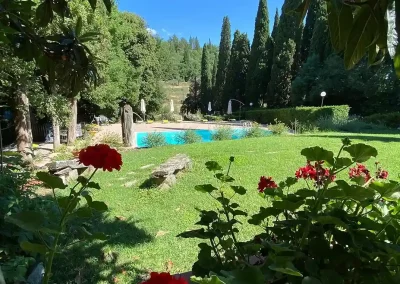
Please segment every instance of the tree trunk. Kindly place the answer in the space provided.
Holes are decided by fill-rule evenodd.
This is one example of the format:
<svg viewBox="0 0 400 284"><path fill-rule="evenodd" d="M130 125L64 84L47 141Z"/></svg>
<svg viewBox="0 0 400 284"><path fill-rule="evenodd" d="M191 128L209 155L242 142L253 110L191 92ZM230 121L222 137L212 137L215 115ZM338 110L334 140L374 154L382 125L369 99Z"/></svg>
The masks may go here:
<svg viewBox="0 0 400 284"><path fill-rule="evenodd" d="M15 126L16 136L17 152L25 153L27 149L31 148L32 140L32 134L30 114L29 105L29 100L26 94L22 92L18 92L16 95L16 105Z"/></svg>
<svg viewBox="0 0 400 284"><path fill-rule="evenodd" d="M134 147L135 145L134 132L133 118L133 114L132 107L126 104L121 109L121 116L122 134L123 142L126 147Z"/></svg>
<svg viewBox="0 0 400 284"><path fill-rule="evenodd" d="M53 117L53 123L52 121L53 131L53 150L56 150L59 146L60 148L60 130L59 123L57 119L58 118Z"/></svg>
<svg viewBox="0 0 400 284"><path fill-rule="evenodd" d="M68 132L68 143L69 145L74 143L76 139L76 135L77 117L77 97L76 99L75 97L70 99L70 105L71 111L69 123Z"/></svg>

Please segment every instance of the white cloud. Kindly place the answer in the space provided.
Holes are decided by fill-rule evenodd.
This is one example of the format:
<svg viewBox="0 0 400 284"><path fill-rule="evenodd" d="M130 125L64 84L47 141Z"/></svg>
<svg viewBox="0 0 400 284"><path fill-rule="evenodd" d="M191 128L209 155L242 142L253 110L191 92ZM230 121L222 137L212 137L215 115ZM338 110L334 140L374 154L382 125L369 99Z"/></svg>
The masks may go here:
<svg viewBox="0 0 400 284"><path fill-rule="evenodd" d="M157 35L157 31L154 29L150 28L146 28L147 32L153 36Z"/></svg>
<svg viewBox="0 0 400 284"><path fill-rule="evenodd" d="M173 34L171 33L164 28L163 28L160 30L168 36L171 36Z"/></svg>

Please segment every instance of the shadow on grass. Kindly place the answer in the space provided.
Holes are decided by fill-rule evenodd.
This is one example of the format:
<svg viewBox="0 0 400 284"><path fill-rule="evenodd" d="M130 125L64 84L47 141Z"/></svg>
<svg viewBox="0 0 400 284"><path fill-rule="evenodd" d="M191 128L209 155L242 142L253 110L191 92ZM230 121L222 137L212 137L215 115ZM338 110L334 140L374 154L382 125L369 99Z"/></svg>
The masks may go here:
<svg viewBox="0 0 400 284"><path fill-rule="evenodd" d="M139 185L139 189L152 189L156 188L159 184L157 183L156 179L152 178L149 178L144 181L143 182L143 183Z"/></svg>
<svg viewBox="0 0 400 284"><path fill-rule="evenodd" d="M351 139L355 139L367 141L391 142L400 142L400 132L396 133L392 132L394 133L364 133L366 134L360 133L361 134L347 133L327 134L326 135L322 133L317 135L302 135L304 138L304 136L309 137L319 137L334 138L338 138L342 139L347 137ZM390 136L377 136L380 135L395 135L398 137Z"/></svg>
<svg viewBox="0 0 400 284"><path fill-rule="evenodd" d="M53 273L53 279L54 283L117 283L122 278L130 279L128 283L140 283L148 276L148 272L137 268L135 262L140 258L134 255L131 259L123 264L119 259L118 252L113 251L113 247L117 247L128 249L144 243L151 242L154 238L136 226L137 221L120 219L110 220L100 217L96 220L84 225L92 227L92 231L103 232L109 236L108 240L104 241L86 241L71 246L60 253L54 260Z"/></svg>

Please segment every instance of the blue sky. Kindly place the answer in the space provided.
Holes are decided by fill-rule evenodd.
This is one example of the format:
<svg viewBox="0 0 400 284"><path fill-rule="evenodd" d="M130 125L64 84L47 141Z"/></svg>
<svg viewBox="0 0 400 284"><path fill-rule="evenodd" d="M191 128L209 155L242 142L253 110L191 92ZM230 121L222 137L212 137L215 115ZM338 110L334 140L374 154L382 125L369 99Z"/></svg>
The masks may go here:
<svg viewBox="0 0 400 284"><path fill-rule="evenodd" d="M254 23L257 11L259 0L157 0L119 0L118 3L119 10L132 12L141 16L146 21L148 26L162 38L169 38L170 35L175 34L181 37L197 36L202 45L210 39L215 44L219 44L222 20L225 15L229 16L232 30L232 34L237 28L242 32L247 32L250 40L252 40L254 31ZM270 18L270 26L272 26L276 8L278 8L280 13L283 0L269 0L267 4L268 6Z"/></svg>

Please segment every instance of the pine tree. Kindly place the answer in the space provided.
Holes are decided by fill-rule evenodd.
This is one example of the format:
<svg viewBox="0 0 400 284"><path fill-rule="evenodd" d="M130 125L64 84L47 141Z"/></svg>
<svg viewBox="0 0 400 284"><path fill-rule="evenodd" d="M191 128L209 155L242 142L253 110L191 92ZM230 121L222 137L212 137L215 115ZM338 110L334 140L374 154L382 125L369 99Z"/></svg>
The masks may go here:
<svg viewBox="0 0 400 284"><path fill-rule="evenodd" d="M269 96L273 96L273 107L286 106L290 103L290 96L292 76L291 72L296 50L296 37L299 25L297 14L290 12L297 8L300 4L302 0L285 0L282 9L283 12L281 16L276 36L276 41L274 49L273 63L271 73L271 79L268 88Z"/></svg>
<svg viewBox="0 0 400 284"><path fill-rule="evenodd" d="M274 23L273 28L271 35L271 36L275 41L277 31L279 24L279 19L280 21L278 9L277 7L274 19Z"/></svg>
<svg viewBox="0 0 400 284"><path fill-rule="evenodd" d="M262 54L265 50L266 46L269 36L269 21L268 10L266 0L260 0L259 3L257 15L255 22L254 38L251 47L250 59L249 64L249 70L247 75L246 90L246 102L252 102L257 104L266 91L266 89L259 88L263 85L264 78L259 75L262 73L262 67L258 65L261 59Z"/></svg>
<svg viewBox="0 0 400 284"><path fill-rule="evenodd" d="M208 102L211 101L212 79L211 69L209 49L207 45L205 43L204 45L202 54L201 69L201 81L200 94L202 107L202 111L205 112L207 111Z"/></svg>
<svg viewBox="0 0 400 284"><path fill-rule="evenodd" d="M310 45L310 55L315 54L319 56L320 62L323 62L333 51L329 35L326 1L323 1L320 6L320 8L318 11L314 29Z"/></svg>
<svg viewBox="0 0 400 284"><path fill-rule="evenodd" d="M194 40L194 49L196 50L200 50L201 49L199 41L197 37L195 37Z"/></svg>
<svg viewBox="0 0 400 284"><path fill-rule="evenodd" d="M228 101L231 99L236 99L243 102L245 92L246 78L248 70L249 57L250 53L250 44L246 33L241 34L237 29L234 35L230 58L227 75L225 88L223 100L223 106L228 105Z"/></svg>
<svg viewBox="0 0 400 284"><path fill-rule="evenodd" d="M325 0L315 0L313 1L312 1L306 17L306 22L304 27L303 36L301 47L301 61L304 62L306 61L310 51L311 40L312 38L318 13L321 8L322 4L323 6L325 2Z"/></svg>
<svg viewBox="0 0 400 284"><path fill-rule="evenodd" d="M219 49L219 53L217 70L215 86L214 99L215 110L222 110L223 106L222 107L222 102L223 94L225 86L227 69L228 67L230 54L231 44L231 31L229 19L226 15L223 20L221 35L221 39Z"/></svg>

